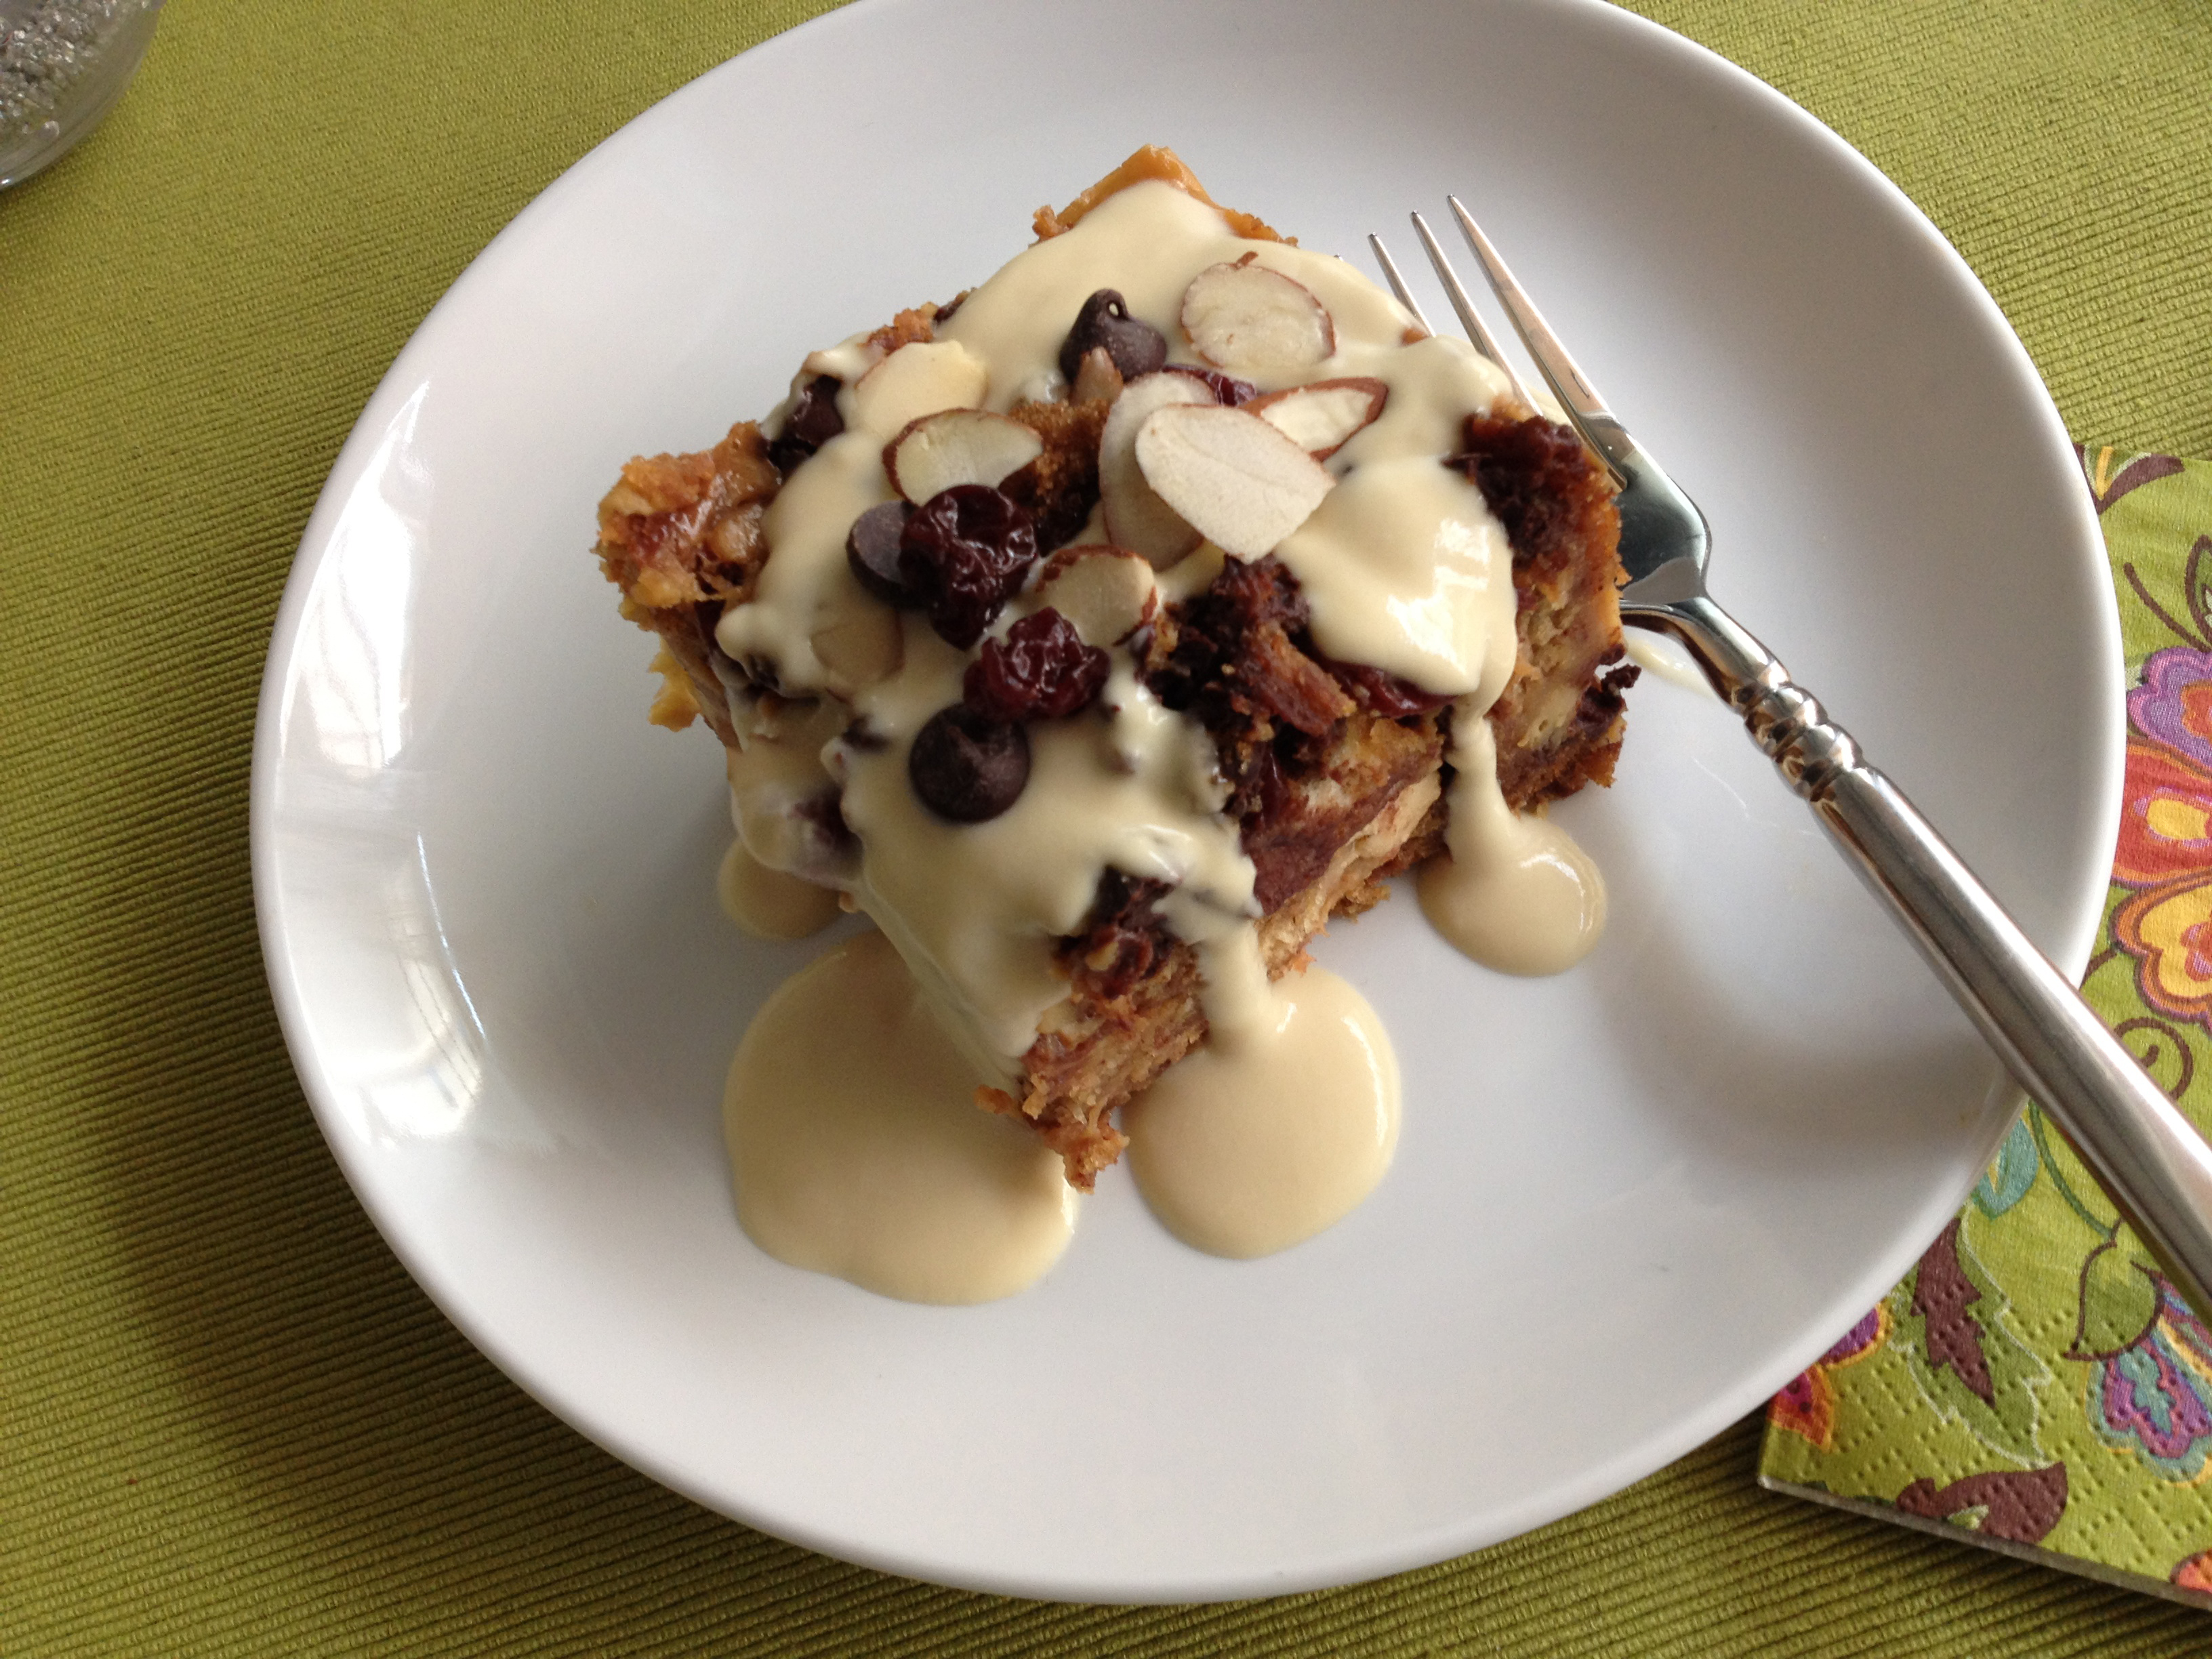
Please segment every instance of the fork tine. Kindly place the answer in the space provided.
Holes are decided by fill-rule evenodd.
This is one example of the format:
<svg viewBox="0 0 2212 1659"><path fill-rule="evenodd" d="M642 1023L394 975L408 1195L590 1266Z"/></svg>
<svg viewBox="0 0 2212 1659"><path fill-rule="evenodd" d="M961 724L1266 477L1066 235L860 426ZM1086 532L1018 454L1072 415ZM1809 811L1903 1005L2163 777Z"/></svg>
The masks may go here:
<svg viewBox="0 0 2212 1659"><path fill-rule="evenodd" d="M1545 379L1580 434L1620 481L1625 477L1625 465L1636 451L1618 421L1549 326L1462 202L1454 195L1447 199L1467 242L1481 265L1488 283Z"/></svg>
<svg viewBox="0 0 2212 1659"><path fill-rule="evenodd" d="M1474 309L1471 299L1421 214L1415 212L1410 216L1412 223L1469 338L1479 352L1504 371L1516 393L1524 403L1528 401L1527 390Z"/></svg>
<svg viewBox="0 0 2212 1659"><path fill-rule="evenodd" d="M1409 289L1394 260L1378 234L1370 233L1368 239L1378 264L1394 294L1426 334L1433 335L1436 331Z"/></svg>

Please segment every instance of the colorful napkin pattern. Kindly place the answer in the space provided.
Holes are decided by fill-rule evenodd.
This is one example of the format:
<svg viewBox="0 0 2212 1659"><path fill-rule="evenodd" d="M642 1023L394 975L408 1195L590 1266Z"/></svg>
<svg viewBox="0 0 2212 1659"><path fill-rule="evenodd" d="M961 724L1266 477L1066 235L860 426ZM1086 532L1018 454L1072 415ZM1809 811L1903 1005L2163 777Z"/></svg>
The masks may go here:
<svg viewBox="0 0 2212 1659"><path fill-rule="evenodd" d="M2028 1107L1964 1208L1900 1285L1770 1403L1760 1478L1770 1487L1962 1537L2079 1572L2212 1607L2212 1330L2185 1305L2039 1108ZM2102 937L2084 978L2085 995L2201 1128L2212 1125L2212 463L2102 448L2080 452L2115 575L2130 683L2124 801Z"/></svg>

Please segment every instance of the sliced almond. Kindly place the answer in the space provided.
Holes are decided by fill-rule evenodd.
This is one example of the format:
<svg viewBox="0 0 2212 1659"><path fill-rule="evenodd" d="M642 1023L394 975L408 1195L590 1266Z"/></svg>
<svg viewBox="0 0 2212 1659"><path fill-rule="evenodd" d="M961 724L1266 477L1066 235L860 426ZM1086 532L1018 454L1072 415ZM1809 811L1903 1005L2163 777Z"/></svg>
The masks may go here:
<svg viewBox="0 0 2212 1659"><path fill-rule="evenodd" d="M1266 555L1304 522L1336 481L1297 444L1273 425L1242 409L1173 404L1152 412L1139 428L1134 447L1136 459L1150 486L1170 508L1224 551L1249 559Z"/></svg>
<svg viewBox="0 0 2212 1659"><path fill-rule="evenodd" d="M1234 264L1218 264L1201 271L1188 286L1181 308L1181 322L1198 354L1217 368L1239 376L1279 380L1308 372L1329 357L1335 349L1333 324L1327 311L1312 292L1290 276L1254 262L1256 256L1249 254Z"/></svg>
<svg viewBox="0 0 2212 1659"><path fill-rule="evenodd" d="M1389 392L1387 384L1377 378L1355 377L1321 381L1258 398L1243 407L1285 434L1316 460L1325 459L1382 412Z"/></svg>
<svg viewBox="0 0 2212 1659"><path fill-rule="evenodd" d="M1110 402L1120 395L1125 385L1122 374L1105 347L1094 347L1082 357L1072 390L1073 402L1101 400Z"/></svg>
<svg viewBox="0 0 2212 1659"><path fill-rule="evenodd" d="M1099 468L1102 514L1108 539L1116 545L1136 551L1159 569L1170 567L1197 546L1201 536L1162 501L1149 483L1134 454L1138 432L1150 415L1171 405L1215 405L1212 392L1194 376L1164 371L1133 380L1110 407L1101 434Z"/></svg>
<svg viewBox="0 0 2212 1659"><path fill-rule="evenodd" d="M873 343L866 333L854 335L834 347L812 352L804 360L799 374L794 379L792 389L794 398L811 380L826 375L848 384L857 380L886 356L883 347Z"/></svg>
<svg viewBox="0 0 2212 1659"><path fill-rule="evenodd" d="M1041 605L1055 609L1073 625L1087 644L1103 648L1121 641L1152 617L1157 607L1158 588L1151 563L1131 551L1115 548L1072 549L1048 566L1036 593Z"/></svg>
<svg viewBox="0 0 2212 1659"><path fill-rule="evenodd" d="M919 417L948 409L976 407L981 404L989 384L986 364L957 342L915 342L898 348L861 376L854 387L855 413L860 426L888 440Z"/></svg>
<svg viewBox="0 0 2212 1659"><path fill-rule="evenodd" d="M908 424L884 449L884 463L895 488L915 505L924 503L943 489L961 484L996 485L1042 453L1042 441L1030 428L1002 416L972 408L958 408L924 416Z"/></svg>
<svg viewBox="0 0 2212 1659"><path fill-rule="evenodd" d="M813 654L836 683L832 689L846 696L888 678L903 665L903 641L899 615L885 606L866 604L811 635Z"/></svg>
<svg viewBox="0 0 2212 1659"><path fill-rule="evenodd" d="M1238 406L1253 398L1255 389L1250 383L1226 374L1218 370L1188 365L1170 365L1163 372L1186 376L1205 389L1208 401L1229 406Z"/></svg>

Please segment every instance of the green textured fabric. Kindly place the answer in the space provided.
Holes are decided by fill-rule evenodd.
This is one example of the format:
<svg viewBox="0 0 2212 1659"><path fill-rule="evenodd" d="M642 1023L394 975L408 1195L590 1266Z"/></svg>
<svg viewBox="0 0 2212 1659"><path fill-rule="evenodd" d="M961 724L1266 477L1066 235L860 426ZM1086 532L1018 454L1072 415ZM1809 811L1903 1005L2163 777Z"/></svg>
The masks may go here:
<svg viewBox="0 0 2212 1659"><path fill-rule="evenodd" d="M1883 1302L1771 1403L1760 1474L1777 1488L1966 1530L1977 1539L2212 1607L2212 1332L2176 1292L2066 1144L2033 1107L2011 1133L1959 1218ZM2118 589L2130 684L2128 781L2103 933L2083 981L2087 998L2201 1128L2212 1127L2212 968L2203 947L2212 890L2212 463L2102 448L2083 453Z"/></svg>
<svg viewBox="0 0 2212 1659"><path fill-rule="evenodd" d="M497 228L596 140L688 78L819 7L640 0L301 4L295 0L173 0L137 85L88 143L0 202L0 1655L1255 1653L2199 1652L2211 1638L2200 1613L1759 1492L1750 1423L1609 1504L1483 1555L1351 1590L1234 1607L1115 1610L1012 1603L903 1583L811 1555L708 1515L621 1467L555 1422L474 1353L415 1291L344 1189L290 1075L260 975L247 881L245 797L254 691L276 598L318 484L378 375L436 297ZM2212 452L2212 184L2203 167L2212 24L2187 0L2047 0L1998 9L1963 0L1669 0L1644 9L1763 75L1857 143L1952 234L2021 330L2073 427L2169 451Z"/></svg>

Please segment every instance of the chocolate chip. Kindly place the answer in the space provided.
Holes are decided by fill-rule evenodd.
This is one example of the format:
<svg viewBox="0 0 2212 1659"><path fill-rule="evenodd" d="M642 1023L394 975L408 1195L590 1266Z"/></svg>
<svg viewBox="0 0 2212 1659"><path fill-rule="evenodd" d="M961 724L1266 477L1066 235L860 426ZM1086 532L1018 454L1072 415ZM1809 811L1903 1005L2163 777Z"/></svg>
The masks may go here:
<svg viewBox="0 0 2212 1659"><path fill-rule="evenodd" d="M1166 362L1167 347L1164 336L1151 325L1130 315L1122 295L1116 289L1103 289L1091 294L1083 305L1060 351L1059 368L1071 387L1075 381L1084 356L1093 348L1104 348L1125 381L1160 369Z"/></svg>
<svg viewBox="0 0 2212 1659"><path fill-rule="evenodd" d="M901 574L901 538L912 507L903 501L890 501L867 509L854 520L847 540L848 562L856 580L870 594L894 606L907 608L921 603Z"/></svg>
<svg viewBox="0 0 2212 1659"><path fill-rule="evenodd" d="M940 710L919 731L909 751L909 782L925 805L941 817L963 824L983 822L1002 814L1018 799L1027 781L1030 763L1029 741L1021 726L994 721L961 704Z"/></svg>
<svg viewBox="0 0 2212 1659"><path fill-rule="evenodd" d="M785 421L781 434L768 445L769 458L786 476L845 428L836 398L842 385L835 376L817 376L804 387Z"/></svg>

